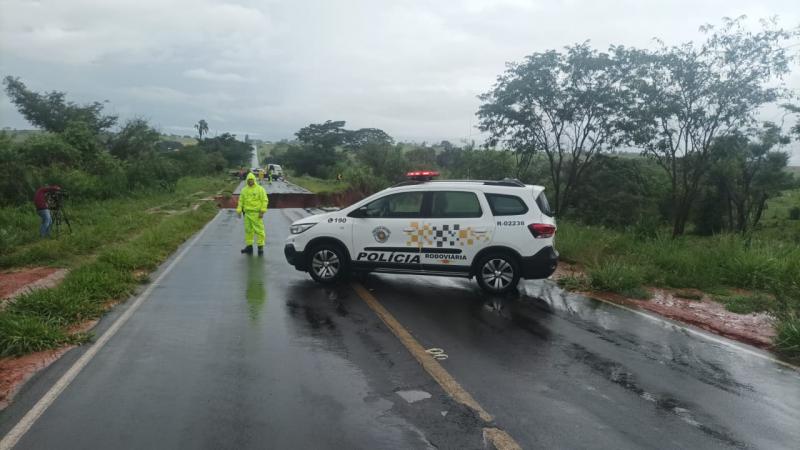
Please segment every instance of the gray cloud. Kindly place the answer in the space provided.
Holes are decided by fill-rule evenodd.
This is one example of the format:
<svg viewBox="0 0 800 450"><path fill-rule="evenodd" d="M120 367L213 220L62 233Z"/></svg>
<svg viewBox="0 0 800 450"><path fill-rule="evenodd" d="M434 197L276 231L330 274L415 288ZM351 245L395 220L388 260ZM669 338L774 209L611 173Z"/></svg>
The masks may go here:
<svg viewBox="0 0 800 450"><path fill-rule="evenodd" d="M718 23L722 16L747 15L754 20L778 14L785 27L800 24L800 11L793 0L672 1L666 2L570 0L566 1L478 0L456 2L352 0L333 1L91 0L0 0L0 74L21 76L33 90L66 90L74 101L109 100L110 109L124 117L144 116L166 131L190 133L192 124L202 117L209 121L213 133L233 130L270 139L289 137L303 125L328 119L347 120L350 127L381 127L397 138L430 141L481 138L474 126L479 94L489 89L507 61L518 60L530 53L589 40L600 49L612 44L651 46L653 36L675 43L702 37L697 28L704 23ZM4 98L0 102L0 119L3 126L24 127L28 126ZM800 88L797 72L786 83L794 89Z"/></svg>

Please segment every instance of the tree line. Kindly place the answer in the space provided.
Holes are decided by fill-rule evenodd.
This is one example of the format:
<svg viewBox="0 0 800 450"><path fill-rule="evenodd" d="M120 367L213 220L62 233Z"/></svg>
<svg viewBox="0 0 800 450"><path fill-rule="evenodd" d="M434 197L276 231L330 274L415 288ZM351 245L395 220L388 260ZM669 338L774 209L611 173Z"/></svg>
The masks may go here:
<svg viewBox="0 0 800 450"><path fill-rule="evenodd" d="M250 145L236 139L234 135L227 133L211 138L201 136L209 131L205 120L198 121L200 138L196 145L184 145L179 142L162 140L159 132L145 120L140 118L129 120L116 131L111 131L118 121L118 116L104 114L104 103L97 102L81 105L68 101L64 92L55 91L40 93L31 90L18 78L7 76L3 81L7 95L20 112L30 123L44 131L18 143L9 133L0 132L0 205L17 205L29 202L38 187L45 184L58 184L70 191L73 196L88 199L102 199L125 195L132 191L151 188L172 189L180 177L188 175L207 175L249 163L251 152Z"/></svg>
<svg viewBox="0 0 800 450"><path fill-rule="evenodd" d="M596 223L622 226L655 221L669 221L674 236L683 234L691 222L700 233L727 231L747 232L759 223L768 199L795 185L791 175L785 171L789 155L778 150L793 137L800 139L800 123L784 134L782 124L758 121L759 114L766 105L780 105L787 115L800 113L800 107L787 103L793 93L779 82L790 72L792 40L800 37L800 29L784 30L774 20L762 21L759 31L749 31L742 17L724 20L720 27L704 25L705 41L670 46L660 41L654 50L612 46L604 53L586 43L532 54L520 62L510 63L489 91L480 96L479 128L490 136L482 150L472 145L457 147L446 141L437 146L397 144L387 133L376 129L345 130L343 120L308 125L296 133L297 142L278 145L274 155L297 172L331 178L334 173L346 172L358 187L386 186L409 168L437 168L454 178L500 178L509 176L547 186L553 208L558 216L572 216Z"/></svg>

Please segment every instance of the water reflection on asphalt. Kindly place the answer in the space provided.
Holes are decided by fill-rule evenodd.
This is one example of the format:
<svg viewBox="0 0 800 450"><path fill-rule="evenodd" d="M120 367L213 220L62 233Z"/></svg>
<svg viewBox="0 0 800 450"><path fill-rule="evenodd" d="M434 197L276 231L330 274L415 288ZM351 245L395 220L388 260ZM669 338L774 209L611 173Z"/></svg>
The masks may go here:
<svg viewBox="0 0 800 450"><path fill-rule="evenodd" d="M260 315L266 303L267 297L265 282L266 278L264 272L265 272L263 259L259 257L250 257L247 263L247 276L246 299L248 306L248 310L251 321L257 322Z"/></svg>

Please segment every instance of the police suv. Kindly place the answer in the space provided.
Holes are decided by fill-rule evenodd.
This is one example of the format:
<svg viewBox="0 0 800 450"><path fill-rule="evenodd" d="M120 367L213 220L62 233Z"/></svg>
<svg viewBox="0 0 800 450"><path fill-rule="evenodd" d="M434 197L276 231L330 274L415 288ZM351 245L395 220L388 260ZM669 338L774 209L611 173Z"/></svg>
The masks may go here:
<svg viewBox="0 0 800 450"><path fill-rule="evenodd" d="M554 248L555 223L542 187L508 179L497 181L432 181L437 172L422 171L408 173L409 180L382 191L339 211L307 217L294 222L285 245L286 260L299 270L308 272L314 280L323 283L332 283L340 280L352 271L464 277L476 277L478 284L487 292L498 294L514 289L520 278L531 279L548 278L556 268L559 255Z"/></svg>

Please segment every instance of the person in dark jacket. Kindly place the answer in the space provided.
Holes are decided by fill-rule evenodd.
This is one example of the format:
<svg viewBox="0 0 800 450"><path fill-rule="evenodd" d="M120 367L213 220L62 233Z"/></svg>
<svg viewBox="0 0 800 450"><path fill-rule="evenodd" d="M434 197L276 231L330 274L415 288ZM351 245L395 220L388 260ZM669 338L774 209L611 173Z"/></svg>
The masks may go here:
<svg viewBox="0 0 800 450"><path fill-rule="evenodd" d="M61 187L57 185L50 185L41 187L35 192L34 199L34 203L41 220L40 231L40 235L42 238L49 237L50 228L52 224L52 220L51 213L47 199L48 194L61 190Z"/></svg>

